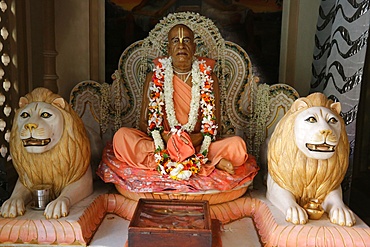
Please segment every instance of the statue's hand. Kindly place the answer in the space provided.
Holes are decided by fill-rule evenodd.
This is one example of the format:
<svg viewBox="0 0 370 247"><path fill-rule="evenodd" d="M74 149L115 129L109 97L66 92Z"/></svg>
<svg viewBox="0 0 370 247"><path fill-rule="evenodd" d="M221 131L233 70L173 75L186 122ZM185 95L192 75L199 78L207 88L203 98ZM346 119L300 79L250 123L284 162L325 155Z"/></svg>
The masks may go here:
<svg viewBox="0 0 370 247"><path fill-rule="evenodd" d="M167 146L168 141L171 136L171 132L163 131L161 134L163 140L166 146Z"/></svg>
<svg viewBox="0 0 370 247"><path fill-rule="evenodd" d="M4 217L14 217L23 215L25 212L25 208L24 201L22 197L12 197L3 203L3 204L1 208L1 215Z"/></svg>
<svg viewBox="0 0 370 247"><path fill-rule="evenodd" d="M65 196L61 196L49 203L44 211L44 214L47 219L53 218L56 219L63 217L66 217L69 213L70 205L71 203L69 198Z"/></svg>
<svg viewBox="0 0 370 247"><path fill-rule="evenodd" d="M190 137L194 147L200 146L202 144L204 137L202 133L197 133L193 134L190 134Z"/></svg>

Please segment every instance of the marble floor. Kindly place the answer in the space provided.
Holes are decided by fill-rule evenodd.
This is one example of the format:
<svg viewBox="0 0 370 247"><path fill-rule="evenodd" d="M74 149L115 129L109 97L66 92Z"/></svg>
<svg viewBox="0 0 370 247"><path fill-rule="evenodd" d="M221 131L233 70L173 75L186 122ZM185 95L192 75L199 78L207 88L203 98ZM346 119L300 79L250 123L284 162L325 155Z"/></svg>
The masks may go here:
<svg viewBox="0 0 370 247"><path fill-rule="evenodd" d="M239 220L223 226L221 228L221 239L223 247L253 247L262 246L259 240L259 238L252 220L251 218L244 218ZM128 235L128 229L129 221L123 219L113 214L107 214L98 230L95 234L89 246L99 247L102 246L107 247L111 247L122 246L122 243L126 242Z"/></svg>
<svg viewBox="0 0 370 247"><path fill-rule="evenodd" d="M256 229L252 218L246 217L228 224L221 226L221 237L222 247L256 247L263 246L260 241L259 236ZM114 214L107 214L96 232L93 237L89 245L93 247L109 247L124 246L121 244L126 243L128 236L128 227L130 222ZM114 193L115 189L111 188L109 192Z"/></svg>

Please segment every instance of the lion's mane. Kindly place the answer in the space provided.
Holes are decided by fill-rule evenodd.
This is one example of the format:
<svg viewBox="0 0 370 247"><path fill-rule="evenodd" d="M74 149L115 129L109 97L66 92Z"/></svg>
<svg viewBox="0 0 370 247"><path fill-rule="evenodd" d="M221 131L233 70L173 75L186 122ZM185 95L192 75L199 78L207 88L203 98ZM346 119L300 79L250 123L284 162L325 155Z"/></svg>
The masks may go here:
<svg viewBox="0 0 370 247"><path fill-rule="evenodd" d="M59 109L63 116L64 122L64 128L62 136L59 142L51 150L41 153L28 153L24 147L21 141L18 130L19 127L16 119L23 107L16 111L11 132L10 143L10 151L15 169L16 169L21 183L30 189L35 185L46 184L52 184L51 199L55 199L67 185L80 179L86 172L90 163L90 144L83 123L81 119L67 102L64 109L54 105L53 106ZM35 102L43 102L51 104L57 98L62 97L53 93L49 90L44 88L37 88L25 96L28 100L28 103Z"/></svg>
<svg viewBox="0 0 370 247"><path fill-rule="evenodd" d="M338 187L344 178L348 166L349 150L349 145L343 119L333 109L333 113L336 114L341 124L341 132L340 139L335 152L330 159L322 160L314 159L306 157L297 147L295 141L294 125L296 117L299 113L311 107L318 106L330 108L333 101L329 100L321 93L315 93L301 99L309 106L295 111L291 108L284 116L276 127L269 143L268 152L268 169L271 176L276 183L281 187L291 192L295 197L298 203L302 206L307 203L310 199L316 199L323 200L327 194Z"/></svg>

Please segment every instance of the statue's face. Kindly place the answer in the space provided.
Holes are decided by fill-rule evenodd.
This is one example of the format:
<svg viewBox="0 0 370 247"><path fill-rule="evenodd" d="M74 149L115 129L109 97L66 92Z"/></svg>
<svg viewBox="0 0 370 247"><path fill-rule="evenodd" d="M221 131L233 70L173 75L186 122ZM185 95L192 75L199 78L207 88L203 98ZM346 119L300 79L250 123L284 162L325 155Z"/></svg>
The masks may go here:
<svg viewBox="0 0 370 247"><path fill-rule="evenodd" d="M191 68L192 61L196 46L194 42L194 35L192 31L186 26L182 25L178 25L171 29L168 35L169 44L168 45L168 54L172 57L173 63L175 67L187 69Z"/></svg>
<svg viewBox="0 0 370 247"><path fill-rule="evenodd" d="M62 136L64 127L64 122L62 114L59 109L50 104L43 102L32 102L24 107L17 117L17 121L19 128L19 135L25 149L30 153L41 153L45 152L49 150L57 144L60 140Z"/></svg>
<svg viewBox="0 0 370 247"><path fill-rule="evenodd" d="M327 159L331 158L335 151L338 144L341 133L341 124L339 119L329 108L323 107L310 107L297 115L294 128L296 146L308 157L315 159Z"/></svg>

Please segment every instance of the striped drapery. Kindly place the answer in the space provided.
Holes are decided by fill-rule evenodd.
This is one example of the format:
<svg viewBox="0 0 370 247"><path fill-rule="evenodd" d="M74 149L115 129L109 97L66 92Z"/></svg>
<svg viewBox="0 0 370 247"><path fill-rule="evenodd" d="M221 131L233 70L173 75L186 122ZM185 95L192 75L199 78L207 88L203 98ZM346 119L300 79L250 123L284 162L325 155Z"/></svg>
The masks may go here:
<svg viewBox="0 0 370 247"><path fill-rule="evenodd" d="M322 92L335 101L341 102L342 108L342 115L346 124L346 128L351 148L350 157L350 165L345 179L342 184L346 202L349 198L349 192L353 163L353 154L355 142L356 124L356 118L358 107L365 59L369 27L369 0L322 0L319 11L313 56L311 88L311 92Z"/></svg>

